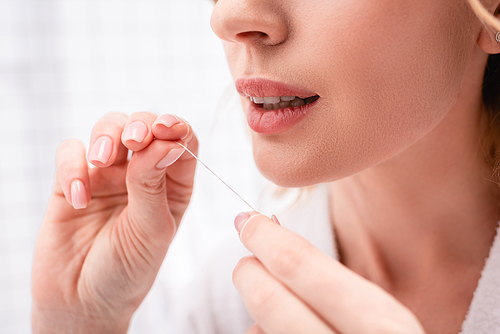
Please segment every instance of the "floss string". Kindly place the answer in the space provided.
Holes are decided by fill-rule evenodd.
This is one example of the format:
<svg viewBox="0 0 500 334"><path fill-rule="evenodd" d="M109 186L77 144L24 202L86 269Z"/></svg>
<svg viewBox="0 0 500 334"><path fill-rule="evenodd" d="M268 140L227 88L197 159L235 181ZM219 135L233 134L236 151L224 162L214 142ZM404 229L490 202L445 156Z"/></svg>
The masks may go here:
<svg viewBox="0 0 500 334"><path fill-rule="evenodd" d="M216 177L228 188L236 195L247 205L253 210L251 211L257 211L241 196L214 172L204 163L192 152L184 145L176 141L174 142L183 148L191 155L202 165Z"/></svg>

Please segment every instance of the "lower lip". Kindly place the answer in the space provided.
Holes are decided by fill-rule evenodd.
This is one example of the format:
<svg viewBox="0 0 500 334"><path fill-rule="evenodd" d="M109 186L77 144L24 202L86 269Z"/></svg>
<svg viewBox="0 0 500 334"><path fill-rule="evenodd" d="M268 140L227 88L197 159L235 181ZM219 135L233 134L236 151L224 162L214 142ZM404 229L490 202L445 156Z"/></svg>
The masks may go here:
<svg viewBox="0 0 500 334"><path fill-rule="evenodd" d="M251 101L247 111L247 121L251 129L256 132L262 134L276 134L284 132L288 130L301 121L305 117L307 116L318 100L308 104L298 107L294 107L272 110L266 110L252 102Z"/></svg>

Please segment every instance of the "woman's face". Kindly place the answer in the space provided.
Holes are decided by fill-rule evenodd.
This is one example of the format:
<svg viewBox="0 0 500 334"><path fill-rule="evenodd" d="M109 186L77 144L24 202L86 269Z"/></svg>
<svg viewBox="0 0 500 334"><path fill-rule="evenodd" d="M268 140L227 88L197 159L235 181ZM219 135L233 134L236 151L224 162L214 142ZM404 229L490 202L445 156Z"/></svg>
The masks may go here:
<svg viewBox="0 0 500 334"><path fill-rule="evenodd" d="M431 131L456 104L468 58L474 46L472 26L475 19L465 1L432 0L218 0L212 18L212 28L223 40L229 64L251 128L255 160L262 174L277 184L284 186L302 186L335 180L350 175L386 160L404 150ZM262 105L251 101L250 97L268 97L299 96L294 105L315 101L304 106L290 108L291 103Z"/></svg>

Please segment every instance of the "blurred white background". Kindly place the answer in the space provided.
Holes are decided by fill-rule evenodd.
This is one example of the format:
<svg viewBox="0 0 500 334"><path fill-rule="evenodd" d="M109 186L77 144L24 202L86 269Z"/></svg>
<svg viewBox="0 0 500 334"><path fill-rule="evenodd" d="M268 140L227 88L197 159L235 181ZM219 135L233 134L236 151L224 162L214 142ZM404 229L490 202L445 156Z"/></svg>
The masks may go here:
<svg viewBox="0 0 500 334"><path fill-rule="evenodd" d="M256 170L252 160L250 143L245 123L226 63L221 44L208 25L213 4L208 0L0 0L0 290L0 333L30 333L30 274L34 241L50 195L53 180L55 151L60 141L73 137L81 139L87 146L92 125L108 111L174 113L188 120L194 127L201 141L200 158L251 203L256 203L265 182ZM236 235L233 225L234 215L249 208L199 165L193 201L164 265L170 269L161 271L160 278L174 290L183 286L221 240L230 234Z"/></svg>

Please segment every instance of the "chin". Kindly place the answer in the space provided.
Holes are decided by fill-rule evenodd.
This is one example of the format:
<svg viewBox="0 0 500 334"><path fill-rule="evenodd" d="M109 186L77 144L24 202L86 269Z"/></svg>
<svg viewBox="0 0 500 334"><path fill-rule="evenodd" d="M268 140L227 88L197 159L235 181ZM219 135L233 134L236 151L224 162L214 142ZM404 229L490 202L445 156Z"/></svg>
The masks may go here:
<svg viewBox="0 0 500 334"><path fill-rule="evenodd" d="M328 173L325 173L325 167L323 163L306 157L295 156L296 159L288 159L277 151L277 154L269 154L254 149L254 156L255 162L259 170L264 177L275 184L281 187L291 188L304 187L326 182L334 181L337 177L334 177L335 168L328 168Z"/></svg>

